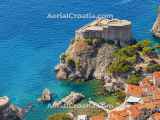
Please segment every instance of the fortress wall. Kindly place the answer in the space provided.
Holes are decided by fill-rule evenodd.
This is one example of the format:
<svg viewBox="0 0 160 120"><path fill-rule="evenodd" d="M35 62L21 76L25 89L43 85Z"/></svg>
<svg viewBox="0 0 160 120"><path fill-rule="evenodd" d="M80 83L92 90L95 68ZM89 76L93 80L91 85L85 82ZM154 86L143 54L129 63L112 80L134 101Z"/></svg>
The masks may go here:
<svg viewBox="0 0 160 120"><path fill-rule="evenodd" d="M88 38L101 38L107 40L105 41L109 40L113 40L115 43L120 42L121 45L127 44L131 39L132 35L131 30L131 25L126 25L124 26L107 26L107 27L103 29L103 31L94 30L86 31L76 31L76 33L75 37L77 40L77 38L81 39Z"/></svg>
<svg viewBox="0 0 160 120"><path fill-rule="evenodd" d="M91 30L93 31L80 32L76 32L75 38L78 39L91 38L102 38L102 33L103 35L102 31L97 31Z"/></svg>
<svg viewBox="0 0 160 120"><path fill-rule="evenodd" d="M97 38L102 38L102 31L88 31L85 37L86 38L94 38L92 39Z"/></svg>
<svg viewBox="0 0 160 120"><path fill-rule="evenodd" d="M119 26L121 27L117 26L109 26L104 32L104 36L105 40L111 40L116 41L114 42L120 41L120 43L125 43L126 41L126 43L131 40L131 26Z"/></svg>
<svg viewBox="0 0 160 120"><path fill-rule="evenodd" d="M84 37L83 32L76 31L75 35L75 39L82 39Z"/></svg>

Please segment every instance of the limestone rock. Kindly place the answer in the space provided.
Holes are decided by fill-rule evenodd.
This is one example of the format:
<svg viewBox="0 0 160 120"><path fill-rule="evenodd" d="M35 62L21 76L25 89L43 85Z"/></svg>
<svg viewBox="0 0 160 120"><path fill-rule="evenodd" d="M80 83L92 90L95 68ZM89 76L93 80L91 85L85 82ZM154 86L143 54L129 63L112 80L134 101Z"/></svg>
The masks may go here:
<svg viewBox="0 0 160 120"><path fill-rule="evenodd" d="M63 98L63 99L59 101L55 101L53 104L54 109L55 108L58 108L62 106L64 106L67 105L65 106L72 105L73 105L79 102L86 97L83 95L84 94L73 92L72 92L67 96Z"/></svg>
<svg viewBox="0 0 160 120"><path fill-rule="evenodd" d="M49 89L45 88L43 91L41 96L38 100L38 101L43 102L51 102L52 100L52 94Z"/></svg>
<svg viewBox="0 0 160 120"><path fill-rule="evenodd" d="M160 38L160 14L158 12L158 15L154 24L152 28L152 32L156 38L157 37ZM160 9L160 8L159 7L159 9Z"/></svg>
<svg viewBox="0 0 160 120"><path fill-rule="evenodd" d="M105 43L106 44L104 44L99 48L96 58L96 65L94 75L96 79L104 79L105 77L106 75L107 77L106 71L106 67L112 62L113 58L112 53L114 50L114 48L112 46Z"/></svg>
<svg viewBox="0 0 160 120"><path fill-rule="evenodd" d="M68 48L60 57L60 63L56 68L56 75L58 79L73 79L83 80L100 79L104 79L107 73L106 72L106 68L113 60L112 54L115 49L116 48L129 45L135 43L135 40L132 40L131 23L130 21L124 20L115 19L111 20L105 19L100 19L94 21L79 29L75 31L75 39L71 41L71 43Z"/></svg>
<svg viewBox="0 0 160 120"><path fill-rule="evenodd" d="M19 108L16 106L10 103L10 102L9 98L5 96L6 97L0 97L0 120L22 120L23 114L23 110L20 108Z"/></svg>
<svg viewBox="0 0 160 120"><path fill-rule="evenodd" d="M57 79L62 80L64 80L68 78L68 75L69 71L67 65L63 64L60 64L55 67L56 75Z"/></svg>
<svg viewBox="0 0 160 120"><path fill-rule="evenodd" d="M112 62L112 53L114 50L113 46L106 43L104 43L100 40L95 40L99 42L93 43L91 46L88 42L87 44L88 41L84 40L75 40L74 43L71 44L67 50L65 54L65 57L63 57L63 63L61 63L55 67L55 68L57 79L73 79L73 80L77 79L82 80L97 79L101 79L105 77L106 73L106 66ZM68 58L74 65L70 65L71 62L68 62ZM95 41L94 39L93 41Z"/></svg>
<svg viewBox="0 0 160 120"><path fill-rule="evenodd" d="M106 79L105 77L104 86L105 90L108 92L113 92L118 91L125 90L126 86L125 87L125 82L124 81L120 79L117 79L109 77Z"/></svg>

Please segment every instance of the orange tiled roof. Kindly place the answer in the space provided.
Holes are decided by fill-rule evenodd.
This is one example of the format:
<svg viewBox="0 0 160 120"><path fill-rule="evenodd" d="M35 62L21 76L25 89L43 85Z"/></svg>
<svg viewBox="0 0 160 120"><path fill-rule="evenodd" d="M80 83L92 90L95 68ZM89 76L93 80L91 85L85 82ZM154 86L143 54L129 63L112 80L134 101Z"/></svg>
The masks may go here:
<svg viewBox="0 0 160 120"><path fill-rule="evenodd" d="M153 116L153 120L160 120L160 113L156 113L154 114L153 114L152 118Z"/></svg>
<svg viewBox="0 0 160 120"><path fill-rule="evenodd" d="M133 96L141 97L143 96L144 100L144 102L143 104L139 104L131 105L131 106L126 108L123 110L117 111L113 111L109 113L109 120L125 120L129 118L129 116L130 114L132 118L138 118L140 114L142 109L146 108L147 109L155 109L156 107L160 107L160 90L159 88L155 86L150 82L151 78L144 78L142 82L139 85L139 86L129 84L126 89L127 94ZM153 114L154 120L160 120L160 113ZM160 79L160 72L157 72L153 73L153 75L154 77ZM150 97L150 94L147 94L146 93L151 93L151 95ZM145 97L142 95L146 95Z"/></svg>
<svg viewBox="0 0 160 120"><path fill-rule="evenodd" d="M156 91L155 91L154 95L155 99L160 99L160 91L158 90Z"/></svg>
<svg viewBox="0 0 160 120"><path fill-rule="evenodd" d="M139 86L135 85L131 85L129 84L127 88L127 91L126 91L128 95L140 97L146 94L146 95L151 94L152 95L153 94L158 95L157 98L160 98L160 90L158 90L158 88L150 83L150 78L144 78L143 81L142 80Z"/></svg>
<svg viewBox="0 0 160 120"><path fill-rule="evenodd" d="M147 77L143 79L140 86L145 87L150 87L151 85L150 80L151 79Z"/></svg>
<svg viewBox="0 0 160 120"><path fill-rule="evenodd" d="M155 72L153 73L153 77L156 79L160 79L160 71Z"/></svg>
<svg viewBox="0 0 160 120"><path fill-rule="evenodd" d="M102 115L99 115L97 116L90 117L92 118L89 120L105 120L105 117Z"/></svg>
<svg viewBox="0 0 160 120"><path fill-rule="evenodd" d="M141 107L138 103L137 105L134 105L128 108L127 110L130 111L131 115L133 118L137 118L140 114L140 111Z"/></svg>
<svg viewBox="0 0 160 120"><path fill-rule="evenodd" d="M127 94L131 95L132 96L142 96L143 92L140 86L132 85L129 84L127 87Z"/></svg>
<svg viewBox="0 0 160 120"><path fill-rule="evenodd" d="M109 120L125 120L129 117L129 113L125 110L121 110L123 111L113 111L110 113L109 114L110 118L109 116Z"/></svg>
<svg viewBox="0 0 160 120"><path fill-rule="evenodd" d="M131 106L123 110L117 111L111 111L113 112L109 113L110 119L108 120L126 120L129 116L130 114L132 118L138 118L140 114L142 109L146 108L149 109L153 109L159 106L160 106L160 99L156 99L142 104L131 105ZM160 119L156 119L156 120L160 120Z"/></svg>

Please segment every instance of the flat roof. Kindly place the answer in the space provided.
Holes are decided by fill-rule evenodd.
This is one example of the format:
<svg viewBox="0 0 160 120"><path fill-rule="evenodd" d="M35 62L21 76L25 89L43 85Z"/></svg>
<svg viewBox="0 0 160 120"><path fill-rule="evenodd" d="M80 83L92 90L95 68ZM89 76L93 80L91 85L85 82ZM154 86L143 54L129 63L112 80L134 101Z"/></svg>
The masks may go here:
<svg viewBox="0 0 160 120"><path fill-rule="evenodd" d="M132 96L130 96L127 100L127 102L132 103L132 102L135 103L133 102L137 103L140 102L141 98Z"/></svg>
<svg viewBox="0 0 160 120"><path fill-rule="evenodd" d="M111 19L102 19L99 21L97 21L97 25L103 26L107 25L108 26L113 26L111 25L115 26L113 25L118 26L130 25L131 23L131 22L127 20L113 19L109 20Z"/></svg>
<svg viewBox="0 0 160 120"><path fill-rule="evenodd" d="M102 31L104 29L100 26L90 26L85 29L86 30L93 30L94 32L94 30L98 31Z"/></svg>
<svg viewBox="0 0 160 120"><path fill-rule="evenodd" d="M87 115L78 115L78 120L82 120L80 119L86 120L87 119Z"/></svg>
<svg viewBox="0 0 160 120"><path fill-rule="evenodd" d="M124 26L131 25L131 21L126 20L114 19L98 19L84 26L77 30L77 31L81 32L79 31L93 30L99 31L104 30L102 29L110 26L118 26L116 27L120 26Z"/></svg>

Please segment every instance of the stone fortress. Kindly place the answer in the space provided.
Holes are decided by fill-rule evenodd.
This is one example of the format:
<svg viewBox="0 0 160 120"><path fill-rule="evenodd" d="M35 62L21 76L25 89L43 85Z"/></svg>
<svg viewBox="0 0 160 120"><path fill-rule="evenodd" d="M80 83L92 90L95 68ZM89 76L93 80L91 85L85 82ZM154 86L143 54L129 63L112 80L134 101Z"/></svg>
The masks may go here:
<svg viewBox="0 0 160 120"><path fill-rule="evenodd" d="M76 39L82 39L91 38L89 39L96 38L103 39L107 41L108 40L112 41L116 44L123 46L130 43L132 38L132 31L131 33L132 24L131 22L127 20L111 19L98 19L82 27L76 31L75 36Z"/></svg>

